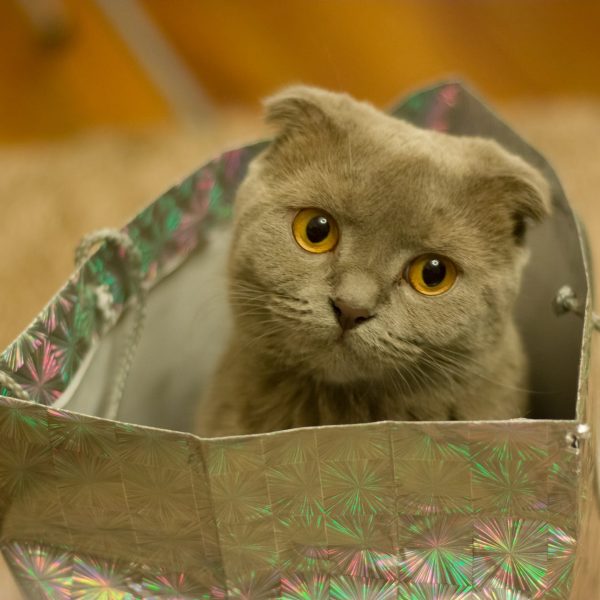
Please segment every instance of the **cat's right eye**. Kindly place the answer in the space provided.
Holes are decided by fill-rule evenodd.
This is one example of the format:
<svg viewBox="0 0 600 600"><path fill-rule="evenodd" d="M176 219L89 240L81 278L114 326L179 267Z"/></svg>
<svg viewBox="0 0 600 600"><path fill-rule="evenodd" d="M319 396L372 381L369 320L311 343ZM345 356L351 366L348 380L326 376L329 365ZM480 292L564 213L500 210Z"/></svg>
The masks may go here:
<svg viewBox="0 0 600 600"><path fill-rule="evenodd" d="M323 253L331 251L335 248L339 239L339 232L337 224L333 218L326 212L315 208L307 208L299 211L295 217L292 225L292 229L294 237L299 246L305 250L312 253Z"/></svg>
<svg viewBox="0 0 600 600"><path fill-rule="evenodd" d="M409 266L408 271L408 281L415 290L421 294L429 296L434 296L442 294L450 290L457 278L457 269L454 263L448 258L440 255L432 254L425 254L414 259Z"/></svg>

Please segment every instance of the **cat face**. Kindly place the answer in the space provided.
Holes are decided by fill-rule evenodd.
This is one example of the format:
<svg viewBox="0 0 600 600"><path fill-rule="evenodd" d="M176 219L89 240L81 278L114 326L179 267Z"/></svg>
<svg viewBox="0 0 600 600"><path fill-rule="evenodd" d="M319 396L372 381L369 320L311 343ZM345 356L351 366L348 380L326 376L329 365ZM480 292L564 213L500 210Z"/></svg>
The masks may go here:
<svg viewBox="0 0 600 600"><path fill-rule="evenodd" d="M231 301L238 330L246 340L247 352L257 352L284 367L335 383L393 377L407 384L433 377L437 360L458 364L460 355L483 353L500 338L511 315L526 255L522 240L524 218L540 219L547 212L549 200L545 182L536 171L489 140L457 137L421 130L344 96L307 88L295 88L272 99L267 106L267 118L278 127L278 135L265 153L254 161L236 199L235 231L230 263Z"/></svg>

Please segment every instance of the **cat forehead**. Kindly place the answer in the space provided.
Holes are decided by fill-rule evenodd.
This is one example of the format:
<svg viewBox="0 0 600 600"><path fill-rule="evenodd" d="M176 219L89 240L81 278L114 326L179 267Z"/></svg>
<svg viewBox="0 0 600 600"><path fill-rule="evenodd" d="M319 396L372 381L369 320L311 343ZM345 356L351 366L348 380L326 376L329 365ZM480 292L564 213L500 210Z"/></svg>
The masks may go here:
<svg viewBox="0 0 600 600"><path fill-rule="evenodd" d="M324 129L314 136L292 136L276 146L274 151L267 154L267 161L271 162L278 176L305 176L309 174L318 181L326 174L335 185L350 180L353 185L372 184L375 178L380 185L405 185L418 186L428 179L467 177L471 173L481 171L489 160L498 155L498 151L490 141L474 138L464 138L418 128L408 123L381 113L376 113L367 119L348 119L343 127L333 130Z"/></svg>
<svg viewBox="0 0 600 600"><path fill-rule="evenodd" d="M494 172L509 172L512 166L507 160L507 153L493 142L478 138L460 137L422 129L380 113L366 119L348 119L343 127L332 130L324 130L314 135L283 138L263 159L261 174L271 189L266 202L276 201L296 209L312 206L323 208L348 221L362 222L363 226L393 224L395 231L430 228L441 219L464 219L464 209L468 207L471 220L489 219L492 214L502 210L492 187L482 192L486 179ZM480 202L473 196L487 194L486 202ZM499 216L503 222L506 216L504 212Z"/></svg>
<svg viewBox="0 0 600 600"><path fill-rule="evenodd" d="M380 210L397 207L399 203L405 207L426 208L430 201L442 205L451 205L457 189L464 183L470 171L477 171L468 165L468 161L457 158L458 151L438 148L432 149L423 144L407 143L393 139L370 141L350 139L328 146L321 146L302 158L293 157L289 162L279 163L272 173L271 181L281 196L295 205L313 201L328 207L349 211L359 217L374 210L375 206Z"/></svg>
<svg viewBox="0 0 600 600"><path fill-rule="evenodd" d="M273 203L296 210L309 207L321 208L331 214L339 223L347 240L352 240L353 246L369 252L379 248L425 248L460 253L465 245L463 240L470 238L469 247L479 241L485 245L485 239L474 212L486 218L490 215L489 205L479 208L469 197L469 177L483 169L470 157L470 149L459 139L455 145L441 137L441 144L433 137L426 136L424 141L415 143L413 138L402 140L359 140L354 139L339 140L328 150L322 147L306 160L288 164L285 169L276 171L271 195L263 200L267 204ZM471 205L471 210L465 212L466 205Z"/></svg>

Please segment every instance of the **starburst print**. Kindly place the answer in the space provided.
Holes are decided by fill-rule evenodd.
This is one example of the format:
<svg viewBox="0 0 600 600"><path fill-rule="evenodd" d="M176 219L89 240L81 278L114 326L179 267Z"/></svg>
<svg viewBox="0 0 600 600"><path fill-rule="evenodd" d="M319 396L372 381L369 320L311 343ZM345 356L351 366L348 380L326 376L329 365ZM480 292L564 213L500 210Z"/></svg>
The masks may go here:
<svg viewBox="0 0 600 600"><path fill-rule="evenodd" d="M59 327L65 327L71 316L73 308L78 299L78 296L74 280L70 280L57 296L43 309L38 319L40 330L44 331L48 336Z"/></svg>
<svg viewBox="0 0 600 600"><path fill-rule="evenodd" d="M139 517L133 519L135 528L135 537L138 543L138 555L144 559L148 564L159 564L167 571L182 569L186 572L190 570L206 564L205 547L203 543L203 530L207 528L192 516L186 519L177 519L173 518L166 522L158 521L149 516L146 519Z"/></svg>
<svg viewBox="0 0 600 600"><path fill-rule="evenodd" d="M15 373L22 368L28 356L37 350L42 344L46 337L43 331L33 326L21 334L7 349L1 356L1 361L5 363L8 371Z"/></svg>
<svg viewBox="0 0 600 600"><path fill-rule="evenodd" d="M309 572L314 573L329 572L330 568L328 540L325 524L325 519L322 515L310 516L305 514L292 516L275 520L276 545L278 552L278 563L282 569L292 572Z"/></svg>
<svg viewBox="0 0 600 600"><path fill-rule="evenodd" d="M483 600L483 596L478 595L471 591L471 587L461 588L456 586L446 585L412 584L400 584L398 592L398 600Z"/></svg>
<svg viewBox="0 0 600 600"><path fill-rule="evenodd" d="M128 584L128 574L123 565L112 561L99 560L81 556L76 556L74 560L72 592L72 600L136 600Z"/></svg>
<svg viewBox="0 0 600 600"><path fill-rule="evenodd" d="M281 576L281 596L282 600L330 600L329 587L329 577L322 574L294 574Z"/></svg>
<svg viewBox="0 0 600 600"><path fill-rule="evenodd" d="M284 434L270 436L265 439L264 450L266 464L271 467L277 467L283 465L316 462L318 458L317 454L316 433L314 430L301 430L286 431Z"/></svg>
<svg viewBox="0 0 600 600"><path fill-rule="evenodd" d="M329 517L327 520L331 567L333 572L350 575L354 577L376 577L388 580L393 580L397 578L397 562L394 558L394 528L389 519L380 519L373 516L367 517L343 518L336 519Z"/></svg>
<svg viewBox="0 0 600 600"><path fill-rule="evenodd" d="M474 578L478 585L513 589L534 595L542 589L548 561L547 525L543 522L508 518L478 520L475 525L474 552Z"/></svg>
<svg viewBox="0 0 600 600"><path fill-rule="evenodd" d="M335 461L327 463L321 466L321 473L325 506L327 512L339 515L349 515L392 514L394 509L394 503L393 478L391 466L388 462L380 460L357 460L350 462Z"/></svg>
<svg viewBox="0 0 600 600"><path fill-rule="evenodd" d="M84 454L98 458L114 458L118 455L114 424L78 414L50 408L48 412L48 424L52 446L57 449L73 451L79 454Z"/></svg>
<svg viewBox="0 0 600 600"><path fill-rule="evenodd" d="M4 554L8 562L17 574L24 588L28 591L30 595L43 600L71 600L73 563L73 556L68 552L38 545L13 543L4 547Z"/></svg>
<svg viewBox="0 0 600 600"><path fill-rule="evenodd" d="M418 583L466 587L471 583L473 566L472 550L473 524L471 518L455 515L438 515L434 517L400 517L398 535L402 549L401 571L411 582Z"/></svg>
<svg viewBox="0 0 600 600"><path fill-rule="evenodd" d="M152 467L162 467L166 468L185 467L190 460L190 447L187 440L175 433L159 430L147 429L141 430L135 426L122 423L118 423L116 427L116 439L118 443L120 458L124 463L131 463L140 464Z"/></svg>
<svg viewBox="0 0 600 600"><path fill-rule="evenodd" d="M123 479L128 504L135 513L145 518L149 515L163 522L173 519L187 519L190 515L190 507L195 507L190 468L181 470L158 468L154 469L139 465L122 463Z"/></svg>
<svg viewBox="0 0 600 600"><path fill-rule="evenodd" d="M270 498L272 499L272 508L275 513L283 516L288 515L304 515L311 517L323 513L323 495L317 462L287 464L276 468L267 469L267 479Z"/></svg>
<svg viewBox="0 0 600 600"><path fill-rule="evenodd" d="M580 476L582 481L586 481L586 477L582 474L578 474L578 464L577 457L571 454L564 452L561 457L562 460L556 460L551 463L548 470L548 495L549 511L562 517L570 521L575 521L578 516L578 510L574 510L578 503L578 499L581 495L578 479Z"/></svg>
<svg viewBox="0 0 600 600"><path fill-rule="evenodd" d="M112 508L87 507L83 505L78 511L78 505L76 500L69 498L65 500L63 495L61 505L65 514L64 518L69 528L72 547L76 548L80 551L127 560L135 554L137 559L142 561L144 554L137 551L137 541L133 531L131 516L123 505L121 499L116 497Z"/></svg>
<svg viewBox="0 0 600 600"><path fill-rule="evenodd" d="M245 575L240 577L234 577L228 580L228 598L239 600L270 600L276 598L280 598L280 580L278 574L270 570L267 570L262 572L252 571Z"/></svg>
<svg viewBox="0 0 600 600"><path fill-rule="evenodd" d="M471 445L473 457L477 462L484 463L493 461L530 460L536 461L548 457L548 427L542 424L522 423L515 423L508 427L503 424L491 423L481 430L473 428L471 434Z"/></svg>
<svg viewBox="0 0 600 600"><path fill-rule="evenodd" d="M236 439L224 439L218 440L212 443L206 448L207 460L207 468L210 475L218 475L226 473L238 471L242 472L252 470L263 469L265 465L262 441L256 438L250 438L242 439L238 438Z"/></svg>
<svg viewBox="0 0 600 600"><path fill-rule="evenodd" d="M407 515L426 515L444 512L448 513L467 514L472 513L471 492L471 468L467 462L450 460L403 460L397 459L394 466L394 474L396 483L397 509L398 514Z"/></svg>
<svg viewBox="0 0 600 600"><path fill-rule="evenodd" d="M47 444L49 441L49 434L47 417L47 413L45 409L37 405L25 404L6 398L0 401L0 439L6 439L21 440L33 444Z"/></svg>
<svg viewBox="0 0 600 600"><path fill-rule="evenodd" d="M75 328L68 324L61 323L53 332L49 338L55 349L55 356L60 366L60 370L64 388L69 383L76 372L82 360L89 348L89 340L82 338Z"/></svg>
<svg viewBox="0 0 600 600"><path fill-rule="evenodd" d="M255 520L270 514L270 504L265 475L261 472L238 472L216 475L211 478L211 485L213 504L215 508L215 515L218 523L237 523Z"/></svg>
<svg viewBox="0 0 600 600"><path fill-rule="evenodd" d="M317 446L320 459L324 461L349 461L373 459L381 459L389 456L390 444L388 424L377 427L370 426L352 427L334 427L317 430Z"/></svg>
<svg viewBox="0 0 600 600"><path fill-rule="evenodd" d="M54 467L52 457L45 446L28 444L22 440L0 440L0 502L13 498L23 498L51 486L54 475Z"/></svg>
<svg viewBox="0 0 600 600"><path fill-rule="evenodd" d="M393 451L396 458L405 461L415 460L420 461L439 461L443 460L468 463L470 456L469 443L466 430L462 427L453 424L415 423L394 423L392 426L391 435Z"/></svg>
<svg viewBox="0 0 600 600"><path fill-rule="evenodd" d="M547 464L543 462L536 462L513 459L514 460L488 461L484 464L476 463L473 468L473 499L475 509L489 513L499 512L511 515L547 510Z"/></svg>
<svg viewBox="0 0 600 600"><path fill-rule="evenodd" d="M18 381L28 393L33 401L46 405L52 405L55 400L60 396L62 388L62 383L60 369L60 363L57 359L56 353L57 347L46 340L44 340L38 348L26 358L23 366L16 377Z"/></svg>
<svg viewBox="0 0 600 600"><path fill-rule="evenodd" d="M354 577L340 576L331 578L330 587L330 598L333 600L396 600L397 596L397 584L393 582L389 582L384 580L370 579L359 577Z"/></svg>
<svg viewBox="0 0 600 600"><path fill-rule="evenodd" d="M575 561L576 542L575 531L569 532L564 529L557 527L549 526L548 561L548 570L543 590L539 591L535 598L561 599L568 597Z"/></svg>
<svg viewBox="0 0 600 600"><path fill-rule="evenodd" d="M147 575L143 577L141 587L144 600L180 600L209 598L206 587L200 585L184 572L166 575L158 574Z"/></svg>
<svg viewBox="0 0 600 600"><path fill-rule="evenodd" d="M127 506L125 499L120 471L111 460L99 456L57 451L54 455L54 464L58 490L64 502L71 506L84 506L89 509L108 510L126 510Z"/></svg>

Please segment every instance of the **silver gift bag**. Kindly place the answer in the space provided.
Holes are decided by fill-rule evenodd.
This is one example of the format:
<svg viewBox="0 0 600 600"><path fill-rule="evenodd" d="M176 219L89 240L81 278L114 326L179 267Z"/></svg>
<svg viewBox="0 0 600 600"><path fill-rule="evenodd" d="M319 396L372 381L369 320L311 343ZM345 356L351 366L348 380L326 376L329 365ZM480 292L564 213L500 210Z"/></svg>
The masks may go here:
<svg viewBox="0 0 600 600"><path fill-rule="evenodd" d="M591 442L589 429L588 374L592 320L587 253L582 231L549 164L461 84L450 82L422 90L398 105L393 114L422 127L493 138L543 171L553 187L554 216L530 233L531 256L518 305L518 318L532 366L532 413L528 419L494 422L391 422L303 429L234 438L201 439L189 433L196 402L226 341L230 325L225 289L225 264L233 199L248 164L267 141L223 154L159 197L120 232L99 237L105 241L81 266L24 333L0 355L0 537L5 558L26 596L33 599L312 599L568 599L582 510L592 498Z"/></svg>

